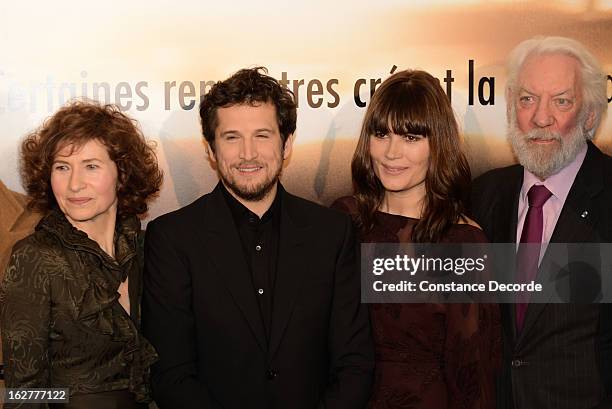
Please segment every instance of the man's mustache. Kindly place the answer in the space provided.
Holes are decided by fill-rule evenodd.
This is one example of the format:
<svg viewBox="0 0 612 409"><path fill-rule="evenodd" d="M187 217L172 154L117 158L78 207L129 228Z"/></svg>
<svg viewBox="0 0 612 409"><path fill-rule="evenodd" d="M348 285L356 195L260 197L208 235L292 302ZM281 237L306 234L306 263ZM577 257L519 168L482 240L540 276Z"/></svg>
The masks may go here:
<svg viewBox="0 0 612 409"><path fill-rule="evenodd" d="M235 165L235 167L249 167L253 166L258 167L264 167L264 165L262 163L258 162L254 162L248 161L250 162L241 162Z"/></svg>
<svg viewBox="0 0 612 409"><path fill-rule="evenodd" d="M525 139L528 141L556 141L561 142L561 137L560 133L542 130L536 130L532 130L525 134Z"/></svg>

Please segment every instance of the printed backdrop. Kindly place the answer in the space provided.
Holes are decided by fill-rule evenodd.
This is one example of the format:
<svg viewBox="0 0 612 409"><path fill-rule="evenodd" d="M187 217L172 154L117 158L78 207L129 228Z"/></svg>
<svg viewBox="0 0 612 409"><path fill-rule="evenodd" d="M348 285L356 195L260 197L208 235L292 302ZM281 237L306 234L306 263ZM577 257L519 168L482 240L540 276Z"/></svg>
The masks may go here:
<svg viewBox="0 0 612 409"><path fill-rule="evenodd" d="M378 0L288 2L284 0L255 2L247 0L205 2L193 0L169 1L90 2L63 0L48 2L7 0L0 3L0 178L11 188L22 192L17 171L19 141L71 97L85 96L117 104L140 122L146 136L156 141L159 159L166 175L162 193L151 209L150 218L187 204L213 187L217 179L207 160L201 138L197 108L199 97L215 81L223 79L242 67L264 66L297 94L299 102L298 125L294 152L284 172L283 181L289 191L327 205L335 198L350 191L349 164L370 92L393 71L409 68L425 69L438 77L449 94L463 131L474 176L489 168L514 162L505 140L504 64L507 53L519 42L538 34L572 36L585 44L598 57L607 73L612 75L612 0L559 1L418 1ZM612 119L606 119L595 142L608 153L612 152ZM608 97L612 97L612 76L608 79Z"/></svg>

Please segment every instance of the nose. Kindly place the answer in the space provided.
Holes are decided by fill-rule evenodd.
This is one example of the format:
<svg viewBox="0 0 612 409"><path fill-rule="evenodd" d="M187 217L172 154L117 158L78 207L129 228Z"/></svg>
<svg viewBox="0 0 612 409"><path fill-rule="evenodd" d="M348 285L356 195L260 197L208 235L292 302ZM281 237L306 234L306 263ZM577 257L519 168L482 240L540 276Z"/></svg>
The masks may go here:
<svg viewBox="0 0 612 409"><path fill-rule="evenodd" d="M554 123L554 118L553 113L551 109L551 101L542 99L538 103L536 110L534 113L533 120L534 124L538 127L543 128L550 126Z"/></svg>
<svg viewBox="0 0 612 409"><path fill-rule="evenodd" d="M391 135L387 140L387 146L385 152L385 157L390 160L397 159L401 157L401 145L402 141L395 135Z"/></svg>
<svg viewBox="0 0 612 409"><path fill-rule="evenodd" d="M241 141L241 145L240 158L247 161L253 159L257 156L257 150L255 145L255 141L249 137L244 137Z"/></svg>
<svg viewBox="0 0 612 409"><path fill-rule="evenodd" d="M82 173L80 170L76 169L71 169L70 173L69 184L69 189L74 192L77 192L81 190L84 186L84 182L82 178Z"/></svg>

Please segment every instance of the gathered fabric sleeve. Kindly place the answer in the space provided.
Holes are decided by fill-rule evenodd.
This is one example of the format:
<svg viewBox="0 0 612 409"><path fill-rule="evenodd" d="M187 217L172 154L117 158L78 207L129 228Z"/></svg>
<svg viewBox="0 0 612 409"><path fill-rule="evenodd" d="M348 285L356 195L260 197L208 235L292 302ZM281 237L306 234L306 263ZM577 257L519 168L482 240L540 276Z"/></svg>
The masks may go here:
<svg viewBox="0 0 612 409"><path fill-rule="evenodd" d="M474 304L446 304L446 335L443 352L443 370L448 396L448 408L459 409L473 409L480 408L480 387L479 371L478 367L480 351L478 339L478 306Z"/></svg>
<svg viewBox="0 0 612 409"><path fill-rule="evenodd" d="M37 388L50 387L49 342L51 295L49 278L43 252L21 240L14 248L0 288L0 326L5 368L5 383L7 388ZM46 404L26 404L26 408L46 408ZM23 407L18 404L7 404L4 409Z"/></svg>
<svg viewBox="0 0 612 409"><path fill-rule="evenodd" d="M495 409L495 380L501 364L501 326L499 305L488 303L472 304L447 304L446 327L446 336L444 350L444 374L448 390L449 402L448 408L457 409ZM478 243L488 243L481 229L474 229L464 226L460 237L451 237L449 242ZM489 271L484 271L485 276Z"/></svg>
<svg viewBox="0 0 612 409"><path fill-rule="evenodd" d="M499 366L500 352L499 348L500 340L495 334L500 332L498 306L493 304L446 304L446 336L444 348L444 375L448 393L448 409L491 409L495 407L494 385L496 372Z"/></svg>

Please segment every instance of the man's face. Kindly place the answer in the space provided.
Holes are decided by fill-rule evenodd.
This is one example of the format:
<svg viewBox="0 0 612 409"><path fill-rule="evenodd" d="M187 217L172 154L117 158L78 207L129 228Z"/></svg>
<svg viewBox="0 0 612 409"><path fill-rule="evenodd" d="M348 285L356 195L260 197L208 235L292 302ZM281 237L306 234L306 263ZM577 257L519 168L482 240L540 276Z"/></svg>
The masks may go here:
<svg viewBox="0 0 612 409"><path fill-rule="evenodd" d="M582 86L580 78L579 63L575 58L561 54L548 54L528 57L524 63L518 77L518 88L511 94L508 138L521 164L543 180L556 173L571 162L586 142L584 130L585 126L585 118L582 108Z"/></svg>
<svg viewBox="0 0 612 409"><path fill-rule="evenodd" d="M278 125L275 106L270 103L261 103L257 105L242 104L217 109L217 127L215 131L214 151L211 150L211 158L217 165L217 170L220 178L229 191L239 198L248 201L257 201L265 199L275 186L282 170L283 160L289 156L291 149L291 137L283 144Z"/></svg>

